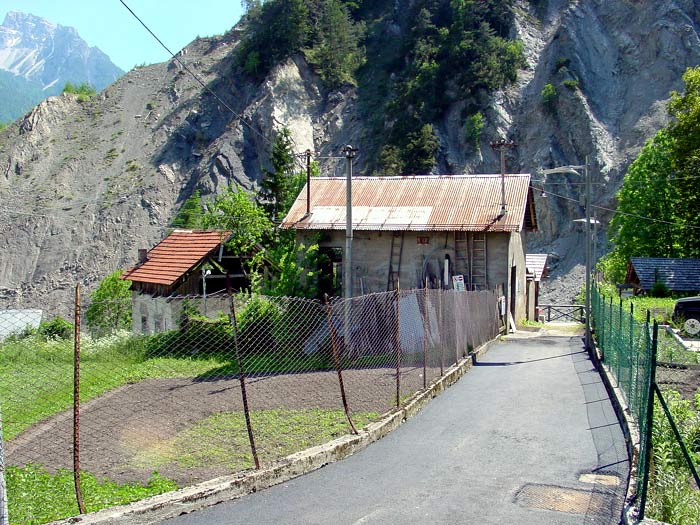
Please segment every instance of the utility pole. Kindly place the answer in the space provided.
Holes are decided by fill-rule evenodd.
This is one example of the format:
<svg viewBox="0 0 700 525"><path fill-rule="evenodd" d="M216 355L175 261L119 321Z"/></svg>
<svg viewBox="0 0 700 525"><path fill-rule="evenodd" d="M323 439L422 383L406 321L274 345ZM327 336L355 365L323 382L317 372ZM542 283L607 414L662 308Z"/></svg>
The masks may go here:
<svg viewBox="0 0 700 525"><path fill-rule="evenodd" d="M514 149L517 145L514 141L506 141L505 137L489 144L494 151L499 151L500 155L501 189L501 208L499 213L497 219L503 218L507 212L505 193L505 173L506 169L505 158L505 152L506 148ZM509 331L510 303L512 294L516 291L510 290L511 276L511 264L508 258L506 270L506 281L504 284L504 293L505 308L504 325L507 334Z"/></svg>
<svg viewBox="0 0 700 525"><path fill-rule="evenodd" d="M352 247L353 237L352 214L352 176L353 160L358 150L350 145L346 145L342 150L347 160L346 197L346 237L344 265L344 297L349 298L353 297L352 276Z"/></svg>
<svg viewBox="0 0 700 525"><path fill-rule="evenodd" d="M305 153L306 157L307 191L307 201L306 216L308 217L310 214L311 187L311 159L312 153L310 149L307 149Z"/></svg>
<svg viewBox="0 0 700 525"><path fill-rule="evenodd" d="M490 143L491 148L495 151L500 151L500 162L501 184L501 209L498 218L502 218L507 212L505 196L505 173L506 169L505 160L505 152L506 148L514 149L518 145L512 141L508 141L502 138L497 141Z"/></svg>

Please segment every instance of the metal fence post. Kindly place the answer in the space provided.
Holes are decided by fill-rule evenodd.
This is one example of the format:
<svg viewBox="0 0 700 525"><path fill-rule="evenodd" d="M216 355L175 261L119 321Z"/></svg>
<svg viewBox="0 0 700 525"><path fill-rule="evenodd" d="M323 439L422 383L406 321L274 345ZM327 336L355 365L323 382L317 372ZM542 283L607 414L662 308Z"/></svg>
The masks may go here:
<svg viewBox="0 0 700 525"><path fill-rule="evenodd" d="M401 329L400 322L401 324L400 311L400 282L397 287L395 295L396 299L396 347L397 351L396 372L396 408L400 407L400 380L401 354Z"/></svg>
<svg viewBox="0 0 700 525"><path fill-rule="evenodd" d="M619 327L617 341L618 354L617 355L617 365L616 380L619 386L621 384L621 362L623 358L625 353L623 349L623 325L622 321L623 317L623 312L622 299L620 299L619 304Z"/></svg>
<svg viewBox="0 0 700 525"><path fill-rule="evenodd" d="M443 290L439 288L438 293L439 304L438 315L439 337L438 336L440 347L440 376L442 377L444 374L444 351L445 346L444 335L445 332L444 327L443 296Z"/></svg>
<svg viewBox="0 0 700 525"><path fill-rule="evenodd" d="M2 413L0 409L0 525L9 525L8 504L7 493L5 479L5 466L3 442L2 423Z"/></svg>
<svg viewBox="0 0 700 525"><path fill-rule="evenodd" d="M635 352L634 333L634 306L633 302L630 302L630 311L629 315L630 331L630 339L628 351L628 371L628 390L630 398L632 397L632 387L633 371L634 355L638 352Z"/></svg>
<svg viewBox="0 0 700 525"><path fill-rule="evenodd" d="M642 474L639 520L642 521L645 516L645 509L647 497L650 471L654 403L654 391L656 367L658 340L658 323L654 319L650 359L647 385L647 402L645 418L646 422L644 434L641 437L644 447L642 451L644 463L644 468Z"/></svg>
<svg viewBox="0 0 700 525"><path fill-rule="evenodd" d="M80 514L84 514L86 511L83 499L80 476L80 338L81 306L80 283L77 283L75 291L74 339L74 378L73 401L73 468L75 492L78 507Z"/></svg>
<svg viewBox="0 0 700 525"><path fill-rule="evenodd" d="M422 310L423 318L423 382L423 388L426 389L427 387L427 356L428 352L427 347L428 327L427 320L428 311L427 306L428 294L427 289L428 281L426 277L425 286L423 292L423 306Z"/></svg>
<svg viewBox="0 0 700 525"><path fill-rule="evenodd" d="M324 294L327 316L329 327L332 350L336 367L343 406L346 417L354 434L359 434L351 418L344 385L342 373L342 365L338 350L337 349L337 337L333 322L331 308L328 295Z"/></svg>
<svg viewBox="0 0 700 525"><path fill-rule="evenodd" d="M246 389L245 378L245 373L239 347L237 329L237 322L230 278L227 272L226 279L226 284L229 303L229 319L232 329L233 339L239 378L241 389L242 400L248 435L255 467L258 471L261 467L257 452L251 421Z"/></svg>

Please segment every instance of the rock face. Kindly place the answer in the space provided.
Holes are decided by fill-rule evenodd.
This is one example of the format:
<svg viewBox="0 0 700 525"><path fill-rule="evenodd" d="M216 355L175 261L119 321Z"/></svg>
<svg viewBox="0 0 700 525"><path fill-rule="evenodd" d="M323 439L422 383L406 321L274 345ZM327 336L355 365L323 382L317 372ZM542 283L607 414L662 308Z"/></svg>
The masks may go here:
<svg viewBox="0 0 700 525"><path fill-rule="evenodd" d="M80 83L87 82L99 90L105 87L121 76L124 72L112 63L107 55L95 47L90 47L78 34L74 28L53 24L42 18L29 14L14 11L7 14L3 23L0 27L0 69L25 82L26 88L46 97L60 93L67 82ZM4 100L8 100L10 93L0 92ZM15 118L21 114L19 107L15 114Z"/></svg>
<svg viewBox="0 0 700 525"><path fill-rule="evenodd" d="M325 175L344 174L344 161L333 158L346 143L360 148L355 171L362 174L368 160L361 155L371 137L358 109L356 89L349 87L340 92L329 92L301 56L276 67L262 83L255 84L233 74L232 55L244 30L242 25L222 37L197 39L177 56L208 87L204 88L177 61L136 68L87 103L67 94L44 101L23 119L0 133L0 306L41 307L53 314L69 312L74 284L81 281L90 289L110 271L133 264L139 248L150 247L163 236L180 205L195 189L208 196L233 183L253 190L267 166L273 132L285 125L291 130L298 152L313 149ZM517 36L523 41L528 63L515 86L492 95L480 146L476 152L461 141L459 107L451 108L436 126L440 140L439 165L449 173L497 173L500 162L487 143L503 135L519 144L508 159L508 171L534 172L538 169L589 161L593 178L595 214L604 226L597 234L599 254L604 248L604 227L609 221L624 171L646 139L666 123L665 101L670 91L682 89L681 76L686 67L700 62L699 11L693 1L653 0L644 3L625 0L550 1L517 3ZM571 220L583 216L582 182L573 175L548 175L545 187L548 198L535 197L541 231L528 239L528 251L556 252L554 278L566 295L551 297L566 303L582 278L583 233ZM555 105L543 105L541 90L552 83L558 96ZM388 35L393 21L386 19Z"/></svg>

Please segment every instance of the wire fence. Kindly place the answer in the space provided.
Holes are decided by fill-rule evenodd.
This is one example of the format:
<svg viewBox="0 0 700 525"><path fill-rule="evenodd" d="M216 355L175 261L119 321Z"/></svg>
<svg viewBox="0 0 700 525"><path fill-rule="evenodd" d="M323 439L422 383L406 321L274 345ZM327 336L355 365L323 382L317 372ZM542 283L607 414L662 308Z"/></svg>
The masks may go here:
<svg viewBox="0 0 700 525"><path fill-rule="evenodd" d="M77 487L88 478L145 484L165 478L180 487L217 476L271 465L287 455L356 430L405 402L499 332L498 299L496 292L464 292L433 290L409 290L367 295L350 299L317 300L240 294L187 297L146 297L75 306L78 330L62 319L40 322L35 312L15 311L0 314L0 403L6 469L39 469L42 473L73 472ZM12 515L13 493L32 489L9 485L8 498ZM82 492L89 503L92 484L83 483Z"/></svg>
<svg viewBox="0 0 700 525"><path fill-rule="evenodd" d="M674 455L680 458L674 465L675 471L672 477L683 471L685 477L690 477L689 482L700 489L700 482L695 464L699 461L693 458L667 405L662 388L677 391L688 399L693 399L698 388L700 373L698 354L687 349L670 328L664 327L660 330L658 323L651 319L650 311L645 312L644 321L640 321L635 315L633 302L627 309L622 302L603 297L594 285L592 289L592 322L597 345L601 353L603 363L624 397L632 418L639 431L639 447L636 466L637 474L636 494L640 519L644 519L648 497L653 501L652 507L659 507L658 500L664 500L667 506L670 499L678 498L678 489L673 497L660 493L663 489L659 483L670 474L663 471L667 456ZM678 505L691 507L700 503L698 497L691 497L696 502L679 501ZM662 437L664 426L670 429L667 433L671 438L664 443ZM658 402L656 408L654 402L655 396ZM677 452L668 452L671 447Z"/></svg>

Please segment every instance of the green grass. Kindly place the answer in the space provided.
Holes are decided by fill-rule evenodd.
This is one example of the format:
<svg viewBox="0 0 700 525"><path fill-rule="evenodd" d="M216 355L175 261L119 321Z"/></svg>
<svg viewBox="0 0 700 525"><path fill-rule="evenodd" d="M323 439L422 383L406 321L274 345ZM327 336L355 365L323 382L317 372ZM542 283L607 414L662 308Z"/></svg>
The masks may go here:
<svg viewBox="0 0 700 525"><path fill-rule="evenodd" d="M5 440L10 440L25 429L47 417L72 407L73 383L73 341L43 341L36 336L0 345L0 400L3 417L3 433ZM147 357L146 338L124 334L95 341L85 340L82 346L81 367L81 401L85 402L119 386L152 378L191 377L202 375L226 365L228 361L221 357L212 356L203 358Z"/></svg>
<svg viewBox="0 0 700 525"><path fill-rule="evenodd" d="M38 524L56 520L79 514L75 496L72 471L60 470L55 474L50 474L38 466L30 465L22 468L11 466L6 469L6 477L8 496L8 514L13 525ZM86 510L90 512L111 506L124 504L142 499L154 495L178 489L175 483L154 473L147 485L134 484L118 484L108 480L99 480L89 473L81 473L81 482Z"/></svg>
<svg viewBox="0 0 700 525"><path fill-rule="evenodd" d="M694 485L689 468L686 464L666 417L657 399L654 409L653 438L653 457L646 517L680 525L695 525L700 515L700 493ZM700 468L700 395L696 395L695 401L684 400L676 391L666 391L664 395L672 415L688 448L696 468Z"/></svg>
<svg viewBox="0 0 700 525"><path fill-rule="evenodd" d="M220 466L236 471L254 467L244 415L237 413L219 413L197 423L171 440L153 443L150 447L141 451L134 460L139 467L153 468L170 463L186 468ZM262 464L267 465L286 456L313 446L325 443L350 432L350 427L343 411L338 409L272 409L251 412L251 424L254 431L257 451ZM360 428L380 416L375 413L356 413L351 416L356 427Z"/></svg>

